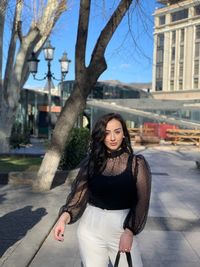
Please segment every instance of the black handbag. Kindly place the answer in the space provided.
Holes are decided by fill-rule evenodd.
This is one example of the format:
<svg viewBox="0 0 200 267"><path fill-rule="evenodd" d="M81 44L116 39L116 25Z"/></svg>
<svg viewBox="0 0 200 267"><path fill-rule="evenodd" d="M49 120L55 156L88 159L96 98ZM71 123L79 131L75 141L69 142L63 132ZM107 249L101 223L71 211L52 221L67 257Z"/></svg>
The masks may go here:
<svg viewBox="0 0 200 267"><path fill-rule="evenodd" d="M128 267L133 267L132 260L130 252L126 252L125 251L128 264ZM118 267L119 262L120 258L120 251L118 251L117 255L115 260L114 267Z"/></svg>

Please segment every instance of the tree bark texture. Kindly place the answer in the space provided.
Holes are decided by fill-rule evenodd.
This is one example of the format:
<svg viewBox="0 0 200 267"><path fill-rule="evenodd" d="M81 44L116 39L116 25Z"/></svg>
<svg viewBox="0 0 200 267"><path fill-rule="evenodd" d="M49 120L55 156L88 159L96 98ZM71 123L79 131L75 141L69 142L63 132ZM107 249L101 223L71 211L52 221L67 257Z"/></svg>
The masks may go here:
<svg viewBox="0 0 200 267"><path fill-rule="evenodd" d="M36 181L33 185L33 190L38 191L45 191L50 189L54 177L58 166L60 161L61 156L65 146L67 138L68 138L70 131L74 125L79 114L84 111L86 102L80 93L78 86L75 83L75 87L72 94L66 103L64 107L62 112L59 117L54 130L50 147L45 155L38 173Z"/></svg>
<svg viewBox="0 0 200 267"><path fill-rule="evenodd" d="M91 0L80 0L80 5L78 29L75 56L75 85L72 93L66 102L64 108L61 113L55 126L53 133L52 141L50 147L46 153L41 165L36 182L33 186L33 189L38 191L49 190L53 181L54 177L56 171L70 131L75 123L80 113L83 112L86 105L87 98L92 88L96 83L100 75L106 70L107 66L105 58L105 51L113 35L130 6L133 0L123 0L119 1L119 4L110 18L108 22L100 34L91 56L91 60L87 68L85 64L86 47L90 12Z"/></svg>

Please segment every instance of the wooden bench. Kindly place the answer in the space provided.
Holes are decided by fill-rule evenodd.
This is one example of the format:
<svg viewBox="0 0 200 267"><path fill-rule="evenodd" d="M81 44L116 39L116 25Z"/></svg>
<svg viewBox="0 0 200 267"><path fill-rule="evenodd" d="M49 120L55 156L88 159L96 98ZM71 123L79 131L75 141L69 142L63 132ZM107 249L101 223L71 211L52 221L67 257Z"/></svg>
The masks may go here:
<svg viewBox="0 0 200 267"><path fill-rule="evenodd" d="M154 131L156 131L152 128L149 128L145 127L143 128L128 128L131 139L134 139L136 136L141 135L152 135L150 136L154 135Z"/></svg>
<svg viewBox="0 0 200 267"><path fill-rule="evenodd" d="M154 128L145 127L141 128L128 128L131 140L134 140L136 144L137 143L145 144L148 143L156 143L156 144L160 142L160 138L156 135L155 134L155 130Z"/></svg>
<svg viewBox="0 0 200 267"><path fill-rule="evenodd" d="M173 144L175 144L175 145L182 141L188 141L196 145L199 145L200 148L200 130L194 130L176 129L170 129L168 130L167 131L167 137L171 139Z"/></svg>

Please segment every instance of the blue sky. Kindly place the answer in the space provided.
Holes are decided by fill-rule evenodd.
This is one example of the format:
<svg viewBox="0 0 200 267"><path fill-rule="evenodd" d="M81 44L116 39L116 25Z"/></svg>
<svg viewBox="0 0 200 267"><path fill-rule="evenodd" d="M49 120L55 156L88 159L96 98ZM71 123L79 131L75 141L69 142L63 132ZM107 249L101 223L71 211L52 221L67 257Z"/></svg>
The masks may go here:
<svg viewBox="0 0 200 267"><path fill-rule="evenodd" d="M157 1L147 0L141 0L141 6L136 8L129 13L129 21L126 16L115 33L106 51L107 69L101 76L99 80L118 80L125 83L138 82L151 82L152 78L153 37L153 15L154 9L160 5L155 2ZM61 18L56 25L50 38L52 44L55 48L55 56L52 62L52 72L55 74L56 78L60 78L60 66L58 61L65 50L72 61L70 65L70 70L66 77L66 80L74 80L74 57L78 19L79 0L74 0L69 3L69 9ZM91 13L90 24L87 47L87 63L89 62L92 50L97 39L97 37L113 8L111 4L117 1L113 0L108 0L104 1L92 1L96 4L92 8ZM37 73L38 78L43 77L47 70L47 66L42 52L39 58L40 60L38 74ZM30 77L26 84L27 87L31 86L32 87L39 86L44 87L45 81L41 82L35 81ZM128 23L129 23L132 31L128 33ZM54 82L55 86L58 82Z"/></svg>

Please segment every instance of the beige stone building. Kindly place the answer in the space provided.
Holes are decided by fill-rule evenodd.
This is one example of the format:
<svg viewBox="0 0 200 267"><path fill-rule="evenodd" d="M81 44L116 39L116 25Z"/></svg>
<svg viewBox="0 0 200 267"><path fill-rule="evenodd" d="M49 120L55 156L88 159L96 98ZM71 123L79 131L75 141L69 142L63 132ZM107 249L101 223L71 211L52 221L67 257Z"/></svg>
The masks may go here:
<svg viewBox="0 0 200 267"><path fill-rule="evenodd" d="M156 9L154 15L155 19L154 38L153 76L152 83L152 92L155 98L162 99L200 99L200 0L160 0L159 3L163 4L163 6Z"/></svg>

